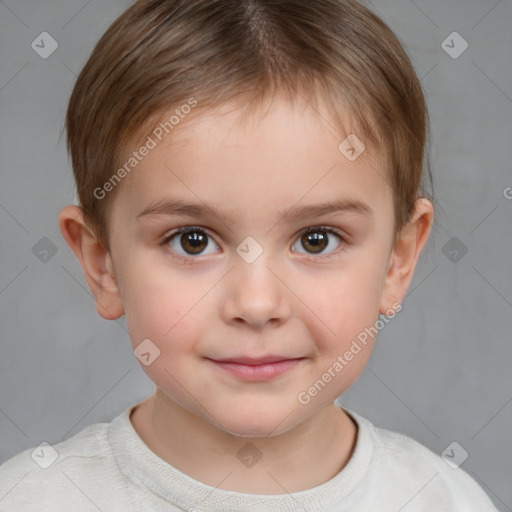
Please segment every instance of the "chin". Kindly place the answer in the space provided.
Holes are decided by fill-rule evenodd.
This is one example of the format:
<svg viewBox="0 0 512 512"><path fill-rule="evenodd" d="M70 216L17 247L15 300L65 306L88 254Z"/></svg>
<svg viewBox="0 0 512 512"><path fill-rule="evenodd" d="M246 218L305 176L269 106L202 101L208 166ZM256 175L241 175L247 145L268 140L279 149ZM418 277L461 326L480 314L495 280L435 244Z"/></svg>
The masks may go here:
<svg viewBox="0 0 512 512"><path fill-rule="evenodd" d="M283 415L282 410L274 412L268 411L264 413L259 413L253 410L245 414L237 410L235 415L227 413L225 418L217 417L224 431L234 436L246 438L265 438L277 436L285 433L294 427L293 417L288 413Z"/></svg>

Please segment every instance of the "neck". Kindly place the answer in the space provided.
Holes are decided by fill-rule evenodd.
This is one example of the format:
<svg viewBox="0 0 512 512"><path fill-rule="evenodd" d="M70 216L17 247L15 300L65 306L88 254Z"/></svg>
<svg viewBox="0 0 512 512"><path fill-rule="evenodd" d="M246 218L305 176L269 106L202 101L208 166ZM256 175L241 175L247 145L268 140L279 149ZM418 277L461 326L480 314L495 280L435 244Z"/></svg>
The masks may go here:
<svg viewBox="0 0 512 512"><path fill-rule="evenodd" d="M179 470L197 481L216 488L244 493L263 494L281 494L305 490L325 483L341 471L349 461L354 449L357 436L357 425L344 410L332 403L283 434L270 437L238 437L221 430L210 423L193 414L171 399L157 388L157 393L133 409L130 419L135 429L147 446L161 458Z"/></svg>

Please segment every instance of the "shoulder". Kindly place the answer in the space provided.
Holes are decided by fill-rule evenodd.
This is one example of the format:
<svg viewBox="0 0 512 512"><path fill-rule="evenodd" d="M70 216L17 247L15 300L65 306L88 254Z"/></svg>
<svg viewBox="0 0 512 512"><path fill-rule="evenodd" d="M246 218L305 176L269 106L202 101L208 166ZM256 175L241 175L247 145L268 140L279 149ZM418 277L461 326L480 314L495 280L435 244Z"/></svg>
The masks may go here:
<svg viewBox="0 0 512 512"><path fill-rule="evenodd" d="M350 411L360 425L364 425L370 434L366 439L373 441L373 458L368 477L381 487L385 484L395 492L399 489L404 498L410 497L410 506L420 506L424 503L437 504L451 508L440 508L434 510L459 510L485 512L497 512L496 508L479 484L465 471L460 467L452 467L438 454L407 435L375 426L367 419ZM414 508L414 510L432 510L428 508Z"/></svg>
<svg viewBox="0 0 512 512"><path fill-rule="evenodd" d="M111 483L117 473L108 438L108 423L96 423L86 427L72 437L52 445L43 442L37 446L25 450L9 459L0 466L0 511L43 510L61 511L69 509L69 503L73 502L76 510L97 510L92 504L99 483L102 487Z"/></svg>

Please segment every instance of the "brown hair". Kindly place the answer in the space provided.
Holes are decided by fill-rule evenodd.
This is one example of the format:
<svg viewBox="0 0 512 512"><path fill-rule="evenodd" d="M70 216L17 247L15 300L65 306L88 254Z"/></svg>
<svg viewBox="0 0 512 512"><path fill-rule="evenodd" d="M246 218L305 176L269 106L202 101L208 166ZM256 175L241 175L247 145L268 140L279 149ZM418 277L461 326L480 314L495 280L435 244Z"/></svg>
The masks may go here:
<svg viewBox="0 0 512 512"><path fill-rule="evenodd" d="M396 237L413 213L415 200L422 195L423 162L429 126L428 112L421 84L405 51L395 34L378 16L355 0L138 0L115 20L98 42L77 80L69 102L66 119L67 145L71 157L79 200L87 221L103 245L108 248L108 209L119 186L115 187L104 200L94 192L105 184L119 166L122 153L135 141L147 136L170 110L195 102L199 107L189 117L236 99L248 110L279 92L286 92L292 100L300 96L316 108L318 98L326 102L338 130L347 135L346 124L350 117L352 132L368 146L376 149L385 167L387 180L393 191Z"/></svg>

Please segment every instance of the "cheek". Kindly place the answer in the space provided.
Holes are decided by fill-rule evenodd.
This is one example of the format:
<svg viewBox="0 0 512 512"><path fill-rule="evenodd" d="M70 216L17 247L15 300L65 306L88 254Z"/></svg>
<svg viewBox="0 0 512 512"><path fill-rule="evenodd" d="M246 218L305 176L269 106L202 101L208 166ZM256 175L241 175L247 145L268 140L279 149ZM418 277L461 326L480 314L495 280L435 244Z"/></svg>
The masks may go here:
<svg viewBox="0 0 512 512"><path fill-rule="evenodd" d="M190 301L184 294L190 287L186 288L186 283L182 283L179 279L174 279L163 269L145 262L140 262L132 259L124 263L122 285L120 289L128 327L134 348L145 338L155 340L159 347L165 344L165 340L171 337L176 325L179 325L179 319L185 315L187 310L186 305Z"/></svg>
<svg viewBox="0 0 512 512"><path fill-rule="evenodd" d="M209 291L213 285L199 277L195 279L169 271L168 267L160 265L138 265L138 269L145 268L145 271L134 272L123 288L123 300L128 328L134 350L143 339L151 339L169 362L178 361L181 352L190 351L201 339L201 331L208 323Z"/></svg>
<svg viewBox="0 0 512 512"><path fill-rule="evenodd" d="M349 265L346 270L337 273L335 277L322 280L323 284L315 288L308 305L314 314L310 330L316 337L318 348L333 358L349 349L353 340L358 339L368 342L368 346L373 341L370 335L365 335L370 327L374 325L379 315L380 294L382 274L382 269L374 263L370 266L360 259L358 265Z"/></svg>
<svg viewBox="0 0 512 512"><path fill-rule="evenodd" d="M366 367L371 357L376 337L375 325L379 315L378 306L378 289L373 276L369 275L349 275L341 277L334 283L330 283L324 288L325 294L318 294L318 299L315 303L315 311L322 322L315 318L309 328L315 342L321 375L315 374L311 380L312 384L318 378L330 380L333 374L333 385L325 399L334 399L345 392L355 383Z"/></svg>
<svg viewBox="0 0 512 512"><path fill-rule="evenodd" d="M194 290L189 281L174 279L160 280L146 279L137 278L124 289L127 297L126 317L133 350L143 370L152 381L163 390L172 390L172 394L179 401L187 399L186 395L180 396L183 390L179 383L187 380L186 372L191 370L190 361L187 359L189 366L183 364L184 360L192 355L201 337L201 325L200 318L204 318L204 313L201 290Z"/></svg>

